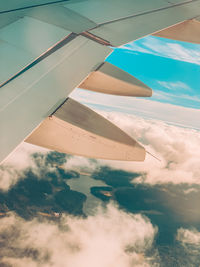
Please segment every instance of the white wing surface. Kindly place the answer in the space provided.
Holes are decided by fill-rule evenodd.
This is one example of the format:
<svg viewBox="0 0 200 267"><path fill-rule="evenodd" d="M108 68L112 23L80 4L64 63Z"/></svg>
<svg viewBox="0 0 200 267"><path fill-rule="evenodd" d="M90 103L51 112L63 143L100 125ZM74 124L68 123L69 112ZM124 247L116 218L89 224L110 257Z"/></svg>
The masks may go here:
<svg viewBox="0 0 200 267"><path fill-rule="evenodd" d="M151 96L151 89L127 73L108 63L104 63L105 59L112 50L111 46L118 46L137 39L149 34L185 41L199 43L199 32L200 0L187 1L175 0L85 0L36 0L32 1L20 0L9 0L0 2L0 128L0 161L4 160L15 147L26 139L26 141L56 150L90 157L127 160L145 160L145 151L138 143L112 124L92 111L72 100L66 100L71 91L78 86L87 89L104 93L134 96Z"/></svg>

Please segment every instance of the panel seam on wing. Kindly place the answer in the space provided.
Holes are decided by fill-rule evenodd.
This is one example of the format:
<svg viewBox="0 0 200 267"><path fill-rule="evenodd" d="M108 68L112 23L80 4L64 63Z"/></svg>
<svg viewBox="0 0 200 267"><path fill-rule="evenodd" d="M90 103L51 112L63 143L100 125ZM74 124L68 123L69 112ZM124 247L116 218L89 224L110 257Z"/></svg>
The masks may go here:
<svg viewBox="0 0 200 267"><path fill-rule="evenodd" d="M34 5L25 7L21 7L14 9L7 10L1 11L0 10L0 14L3 14L17 11L29 9L43 6L47 6L55 4L58 4L63 2L67 2L70 0L59 0L57 1L44 3L42 4Z"/></svg>
<svg viewBox="0 0 200 267"><path fill-rule="evenodd" d="M200 1L198 0L189 0L187 1L175 4L170 5L165 7L162 7L160 8L147 11L135 14L134 14L127 16L119 18L109 21L97 24L98 25L92 28L88 30L90 31L96 29L102 26L116 22L121 21L132 18L153 13L156 12L158 12L164 10L169 9L180 6L182 6L192 3Z"/></svg>

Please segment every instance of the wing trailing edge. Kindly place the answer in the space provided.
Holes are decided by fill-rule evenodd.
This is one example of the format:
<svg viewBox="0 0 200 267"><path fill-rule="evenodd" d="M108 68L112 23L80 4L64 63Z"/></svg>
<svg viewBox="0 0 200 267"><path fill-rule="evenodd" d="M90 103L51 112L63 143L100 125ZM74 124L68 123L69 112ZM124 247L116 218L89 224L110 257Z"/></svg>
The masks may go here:
<svg viewBox="0 0 200 267"><path fill-rule="evenodd" d="M103 93L110 94L125 96L148 97L152 96L152 90L142 82L123 70L113 65L108 62L104 62L97 70L92 72L79 86L80 88L89 90Z"/></svg>
<svg viewBox="0 0 200 267"><path fill-rule="evenodd" d="M25 140L26 142L44 147L61 152L84 156L94 158L98 158L115 160L134 161L144 161L145 157L145 149L132 138L116 126L103 117L87 107L69 98L57 111L43 121L37 129Z"/></svg>
<svg viewBox="0 0 200 267"><path fill-rule="evenodd" d="M193 43L200 44L200 21L196 19L191 19L193 20L188 20L171 27L165 29L158 32L154 34L154 36L171 39L179 41L189 42Z"/></svg>

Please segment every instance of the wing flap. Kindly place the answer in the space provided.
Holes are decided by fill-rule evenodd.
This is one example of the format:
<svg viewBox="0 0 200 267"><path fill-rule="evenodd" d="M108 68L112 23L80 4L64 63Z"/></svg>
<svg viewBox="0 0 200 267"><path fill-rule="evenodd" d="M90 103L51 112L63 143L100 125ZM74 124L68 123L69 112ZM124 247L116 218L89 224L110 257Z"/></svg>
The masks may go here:
<svg viewBox="0 0 200 267"><path fill-rule="evenodd" d="M163 30L158 32L154 34L154 36L171 39L180 41L196 43L196 44L200 44L200 23L198 20L195 19L191 20L185 21L176 25Z"/></svg>
<svg viewBox="0 0 200 267"><path fill-rule="evenodd" d="M125 96L129 96L148 97L152 95L152 90L143 83L128 73L117 67L113 65L108 62L104 62L98 69L90 74L79 86L80 88L98 92L109 94L120 95Z"/></svg>
<svg viewBox="0 0 200 267"><path fill-rule="evenodd" d="M94 158L99 158L117 160L144 161L145 157L145 149L133 139L120 129L109 121L90 109L72 99L68 99L52 116L44 120L40 125L25 141L37 145L62 152Z"/></svg>

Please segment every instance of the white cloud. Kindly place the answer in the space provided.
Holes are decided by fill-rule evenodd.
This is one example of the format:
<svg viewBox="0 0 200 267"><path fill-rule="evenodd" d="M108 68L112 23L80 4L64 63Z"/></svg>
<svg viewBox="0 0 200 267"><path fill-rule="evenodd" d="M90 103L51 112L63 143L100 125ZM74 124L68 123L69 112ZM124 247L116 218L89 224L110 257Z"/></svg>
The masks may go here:
<svg viewBox="0 0 200 267"><path fill-rule="evenodd" d="M77 168L85 170L86 172L94 170L98 164L105 165L109 165L116 168L137 172L146 173L133 181L139 183L157 184L158 183L172 183L177 184L181 183L194 184L200 184L200 171L199 167L200 161L200 136L199 131L195 130L168 124L154 119L145 119L137 116L124 114L117 112L106 112L100 111L101 114L106 117L145 146L146 150L154 155L162 161L158 161L148 154L147 154L145 162L134 162L108 161L100 160L96 163L81 157L73 157L68 159L65 165L66 169ZM6 190L20 178L19 173L15 169L15 164L13 170L10 166L7 170L4 165L1 168L0 188ZM22 162L24 154L25 162L28 156L23 144L21 152L20 150L11 156L18 158L18 152ZM32 162L30 166L34 167ZM35 167L34 171L38 171Z"/></svg>
<svg viewBox="0 0 200 267"><path fill-rule="evenodd" d="M70 96L81 102L90 106L95 105L102 110L116 110L120 112L138 115L143 117L156 119L161 120L175 124L183 125L189 127L200 129L200 119L199 121L200 114L200 110L192 108L189 108L168 104L158 102L147 99L143 99L139 98L117 96L111 95L107 95L98 93L90 92L86 90L76 89L78 90L74 90ZM171 96L164 93L158 93L157 97L163 96L165 98L171 98Z"/></svg>
<svg viewBox="0 0 200 267"><path fill-rule="evenodd" d="M192 109L192 107L197 107L198 102L200 102L200 97L194 95L190 95L181 93L180 94L177 90L176 94L171 92L169 93L157 90L153 95L153 99L160 102L162 100L169 102L173 103L177 103L178 105L184 102L186 103L187 101L187 107L191 106L191 108L183 108L184 115L185 113L189 114L190 112L192 113L196 110L197 114L199 111L199 110L195 108L195 109ZM170 106L169 104L164 104L164 106L169 108ZM171 107L174 110L175 105L171 105ZM179 119L175 117L177 121ZM155 104L155 108L157 105L158 104ZM197 124L195 121L194 123L197 125ZM162 107L160 110L162 111ZM193 102L190 102L191 101Z"/></svg>
<svg viewBox="0 0 200 267"><path fill-rule="evenodd" d="M96 166L95 162L88 160L88 158L76 156L69 158L64 166L67 169L74 169L83 171L87 172L87 173L95 170Z"/></svg>
<svg viewBox="0 0 200 267"><path fill-rule="evenodd" d="M145 53L149 53L149 50L140 46L141 45L137 45L136 42L132 42L132 43L127 44L121 47L121 48L125 49L124 48L131 51L132 53L136 51L138 52Z"/></svg>
<svg viewBox="0 0 200 267"><path fill-rule="evenodd" d="M167 40L157 37L147 36L149 37L144 38L139 41L140 45L134 42L124 46L135 51L139 51L155 55L160 56L166 57L178 60L196 64L200 65L200 48L187 48L183 45L181 43L177 43L169 40Z"/></svg>
<svg viewBox="0 0 200 267"><path fill-rule="evenodd" d="M195 228L188 230L190 229L179 228L177 232L176 238L179 242L189 244L198 245L199 247L200 243L200 232L195 229Z"/></svg>
<svg viewBox="0 0 200 267"><path fill-rule="evenodd" d="M0 190L7 191L11 187L16 184L18 180L24 178L23 176L23 172L24 168L33 167L36 172L36 170L34 162L31 157L31 154L38 152L40 152L44 154L48 152L48 150L47 149L36 146L26 143L22 143L4 162L4 163L0 165Z"/></svg>
<svg viewBox="0 0 200 267"><path fill-rule="evenodd" d="M145 182L153 184L158 183L179 183L200 184L200 172L199 168L200 158L200 137L199 132L192 129L183 128L188 127L200 129L200 110L181 107L169 104L164 104L148 100L125 97L112 96L95 93L91 93L87 91L78 89L71 95L81 102L85 102L96 106L102 109L98 111L130 134L134 138L142 142L148 151L161 159L161 163L148 155L145 163L126 163L111 161L107 164L123 169L125 168L134 171L146 172L147 175L140 178L138 182ZM21 167L32 166L29 155L39 149L41 152L41 148L25 144L20 147L16 153L13 153L6 163L13 164L17 168ZM76 167L79 165L87 167L87 169L94 169L95 165L86 159L77 156L67 160L66 168ZM121 111L123 112L103 112L104 109ZM1 181L6 181L7 178L1 178ZM139 117L134 115L144 116L144 118ZM1 182L0 186L3 187ZM159 121L164 120L164 122ZM98 161L103 163L103 161ZM15 179L10 184L12 184Z"/></svg>
<svg viewBox="0 0 200 267"><path fill-rule="evenodd" d="M188 189L187 189L183 191L185 195L186 194L187 196L187 194L196 193L198 192L198 189L196 188L190 188Z"/></svg>
<svg viewBox="0 0 200 267"><path fill-rule="evenodd" d="M183 94L180 95L175 97L183 98L181 99L189 100L197 102L200 102L200 98L197 96L196 96L192 95L194 96Z"/></svg>
<svg viewBox="0 0 200 267"><path fill-rule="evenodd" d="M95 216L90 216L86 218L81 218L64 216L59 224L51 222L40 222L36 220L29 221L25 221L13 215L1 219L0 230L0 241L2 245L0 253L0 263L6 263L11 264L16 267L31 266L41 266L66 267L70 266L77 267L94 267L112 267L116 266L121 267L136 266L141 267L154 266L153 262L144 254L147 250L152 248L152 244L157 231L146 217L136 214L129 214L122 211L110 204L105 210L100 209Z"/></svg>
<svg viewBox="0 0 200 267"><path fill-rule="evenodd" d="M11 166L1 165L0 168L0 189L4 191L6 191L12 186L20 179L20 175L21 173Z"/></svg>
<svg viewBox="0 0 200 267"><path fill-rule="evenodd" d="M142 143L146 148L146 150L150 152L162 161L161 162L156 160L148 154L147 155L145 162L140 163L134 162L121 162L111 161L106 163L113 167L139 172L146 173L146 175L140 177L133 182L143 183L143 182L152 184L161 183L172 183L177 184L181 183L196 184L200 184L200 171L199 167L200 161L200 150L198 149L200 146L200 132L192 129L183 128L171 125L155 120L149 120L134 116L117 113L104 113L103 114L117 125L123 129L134 138Z"/></svg>
<svg viewBox="0 0 200 267"><path fill-rule="evenodd" d="M50 150L48 150L46 149L41 147L29 144L24 142L19 146L18 146L14 152L10 154L8 158L4 161L3 165L6 166L11 166L18 170L21 170L28 167L34 167L33 162L30 157L30 155L37 152L46 153Z"/></svg>
<svg viewBox="0 0 200 267"><path fill-rule="evenodd" d="M181 89L190 90L192 89L186 84L180 81L174 82L158 81L157 82L157 83L164 87L168 89L177 90L181 88Z"/></svg>
<svg viewBox="0 0 200 267"><path fill-rule="evenodd" d="M159 183L171 183L178 184L182 183L193 184L200 184L200 168L199 170L200 158L200 136L199 131L195 130L168 124L154 119L145 119L137 116L124 114L117 112L112 112L98 111L104 116L117 125L122 129L144 145L147 150L162 161L158 161L148 154L147 154L145 162L133 162L111 161L98 160L97 164L113 166L112 167L136 172L147 173L136 179L133 182L142 183L156 184ZM84 158L80 157L73 157L67 161L66 168L76 168L77 166L92 170L94 170L97 165Z"/></svg>

